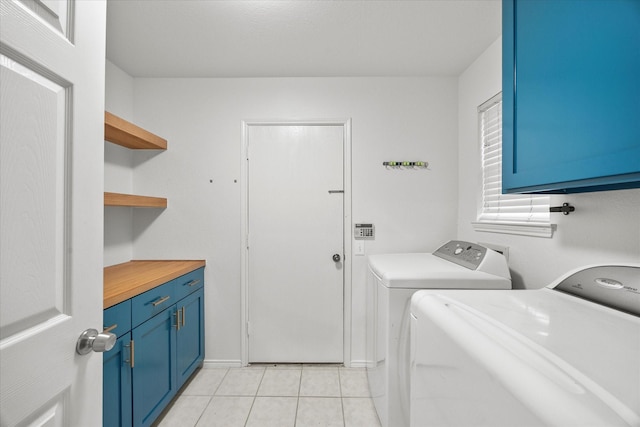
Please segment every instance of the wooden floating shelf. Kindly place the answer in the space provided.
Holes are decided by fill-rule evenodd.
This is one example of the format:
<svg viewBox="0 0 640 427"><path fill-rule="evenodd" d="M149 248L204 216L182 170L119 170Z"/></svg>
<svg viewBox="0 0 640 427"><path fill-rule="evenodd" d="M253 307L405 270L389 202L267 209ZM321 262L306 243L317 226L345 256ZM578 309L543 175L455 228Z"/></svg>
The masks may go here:
<svg viewBox="0 0 640 427"><path fill-rule="evenodd" d="M167 198L152 197L117 193L104 192L104 205L107 206L141 207L158 208L167 208Z"/></svg>
<svg viewBox="0 0 640 427"><path fill-rule="evenodd" d="M105 140L130 149L148 149L167 150L167 140L160 137L125 120L111 113L105 111Z"/></svg>

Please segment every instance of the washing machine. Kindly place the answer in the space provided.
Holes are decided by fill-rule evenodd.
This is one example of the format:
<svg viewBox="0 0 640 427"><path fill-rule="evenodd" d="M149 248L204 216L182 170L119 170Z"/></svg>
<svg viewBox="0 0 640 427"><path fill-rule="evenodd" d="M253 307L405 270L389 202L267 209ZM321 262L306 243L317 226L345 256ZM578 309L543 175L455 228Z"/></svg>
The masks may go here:
<svg viewBox="0 0 640 427"><path fill-rule="evenodd" d="M527 426L531 427L640 426L640 264L634 265L597 265L574 270L542 289L482 292L470 290L419 291L414 295L411 305L411 427Z"/></svg>
<svg viewBox="0 0 640 427"><path fill-rule="evenodd" d="M366 357L367 373L371 395L382 427L404 427L409 425L409 309L411 296L418 290L439 288L450 289L511 289L510 274L505 257L501 254L478 244L461 241L449 241L432 253L377 254L368 257L369 268L367 286Z"/></svg>

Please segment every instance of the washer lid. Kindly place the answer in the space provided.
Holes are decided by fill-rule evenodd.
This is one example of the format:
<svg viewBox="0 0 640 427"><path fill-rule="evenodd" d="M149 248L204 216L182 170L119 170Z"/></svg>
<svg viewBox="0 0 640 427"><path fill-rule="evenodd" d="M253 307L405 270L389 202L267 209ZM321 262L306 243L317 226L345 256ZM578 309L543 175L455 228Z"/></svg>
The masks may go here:
<svg viewBox="0 0 640 427"><path fill-rule="evenodd" d="M387 287L396 288L422 289L427 288L454 289L511 289L511 281L507 278L501 277L481 271L473 270L464 267L428 253L409 253L405 254L382 254L369 256L369 268L382 284Z"/></svg>
<svg viewBox="0 0 640 427"><path fill-rule="evenodd" d="M550 289L537 290L481 291L469 290L417 291L412 300L412 312L419 322L424 321L443 331L457 343L469 357L476 359L494 379L513 391L514 396L537 413L549 417L549 425L562 425L561 417L571 420L602 420L601 425L640 425L640 318Z"/></svg>

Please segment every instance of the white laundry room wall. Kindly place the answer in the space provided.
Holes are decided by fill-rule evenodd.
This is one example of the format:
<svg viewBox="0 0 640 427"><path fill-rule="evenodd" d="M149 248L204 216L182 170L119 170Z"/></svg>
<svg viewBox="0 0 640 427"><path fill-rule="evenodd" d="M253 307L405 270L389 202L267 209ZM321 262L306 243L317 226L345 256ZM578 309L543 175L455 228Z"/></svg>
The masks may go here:
<svg viewBox="0 0 640 427"><path fill-rule="evenodd" d="M168 207L164 210L136 210L133 214L133 259L206 259L206 360L212 363L235 364L241 361L241 200L242 120L352 119L352 222L370 222L376 225L376 240L367 242L366 253L432 251L442 243L455 237L457 210L457 77L423 78L298 78L134 79L134 115L135 123L168 139L168 150L159 155L133 153L134 193L168 197ZM366 256L353 257L351 336L351 362L355 365L364 362ZM429 170L412 171L388 170L381 163L387 160L422 160L430 162Z"/></svg>
<svg viewBox="0 0 640 427"><path fill-rule="evenodd" d="M133 209L125 207L104 207L104 265L108 266L129 261L133 256L132 228L133 224ZM133 159L131 150L106 141L104 142L105 158L104 173L105 191L124 193L133 193ZM105 110L110 112L129 121L133 121L133 78L109 61L106 62Z"/></svg>
<svg viewBox="0 0 640 427"><path fill-rule="evenodd" d="M509 247L509 263L515 288L539 288L547 285L554 279L572 269L591 264L614 262L640 262L640 189L551 196L551 206L561 206L565 201L576 207L576 211L566 216L556 213L551 213L551 221L558 226L552 238L545 238L482 232L476 232L470 225L476 218L480 192L481 178L477 107L490 98L501 91L501 37L487 49L459 78L459 144L458 235L461 239L493 243Z"/></svg>

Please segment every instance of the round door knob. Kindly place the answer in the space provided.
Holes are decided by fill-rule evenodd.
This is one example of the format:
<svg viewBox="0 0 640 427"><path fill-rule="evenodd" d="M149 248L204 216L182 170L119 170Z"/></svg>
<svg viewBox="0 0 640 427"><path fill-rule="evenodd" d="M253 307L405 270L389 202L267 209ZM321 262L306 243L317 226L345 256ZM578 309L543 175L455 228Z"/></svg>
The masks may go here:
<svg viewBox="0 0 640 427"><path fill-rule="evenodd" d="M76 350L79 355L86 355L92 351L97 352L105 352L111 350L114 346L118 337L110 332L104 332L100 333L95 329L87 329L82 333L77 342Z"/></svg>
<svg viewBox="0 0 640 427"><path fill-rule="evenodd" d="M340 262L341 260L341 256L338 254L334 254L332 258L334 262Z"/></svg>

